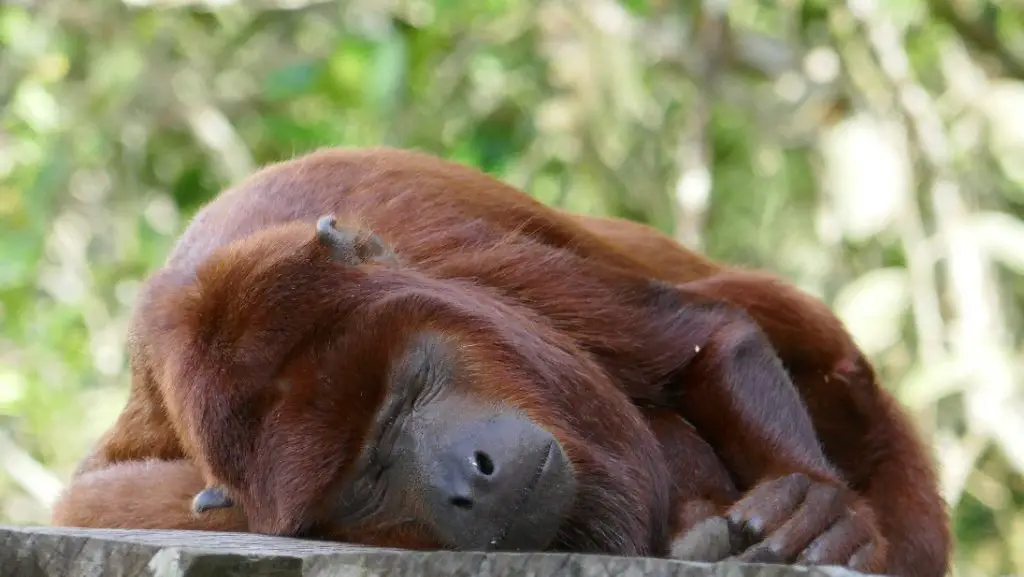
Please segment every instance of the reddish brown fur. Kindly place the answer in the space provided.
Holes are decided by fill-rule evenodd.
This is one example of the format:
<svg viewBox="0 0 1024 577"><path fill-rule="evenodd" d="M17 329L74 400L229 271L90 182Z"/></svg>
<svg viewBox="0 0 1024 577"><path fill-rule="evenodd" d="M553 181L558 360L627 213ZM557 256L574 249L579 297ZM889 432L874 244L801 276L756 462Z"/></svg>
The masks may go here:
<svg viewBox="0 0 1024 577"><path fill-rule="evenodd" d="M743 491L795 472L845 492L846 520L874 545L874 559L864 568L917 576L943 574L950 547L945 513L926 452L899 406L876 382L872 370L837 319L823 304L771 277L724 268L686 250L651 229L622 221L575 216L552 210L478 172L415 153L390 150L328 150L265 169L205 207L182 237L166 267L150 278L137 306L133 336L133 391L123 415L82 470L140 458L194 459L209 482L222 484L240 497L254 531L286 533L317 526L316 505L333 494L378 402L384 368L408 335L422 329L440 330L460 345L471 394L501 399L550 429L564 444L587 488L562 538L563 545L626 554L654 554L665 550L667 471L650 426L632 404L670 409L684 415L717 453ZM312 237L312 222L331 212L374 231L391 244L401 263L342 268L331 264ZM370 541L417 541L418 527L398 527ZM792 376L799 398L760 340L762 331ZM365 540L369 526L336 536ZM351 419L341 422L332 402ZM871 510L880 512L877 534ZM322 374L334 388L323 389Z"/></svg>
<svg viewBox="0 0 1024 577"><path fill-rule="evenodd" d="M839 468L850 487L870 500L874 509L884 513L877 518L891 548L886 571L898 575L940 575L946 571L951 545L946 509L938 493L936 476L928 453L902 408L887 391L878 385L874 371L835 315L821 302L769 274L722 267L713 274L715 265L651 228L624 220L577 217L584 225L642 258L666 281L684 283L689 290L740 306L755 320L777 350L809 410L814 426L828 457Z"/></svg>
<svg viewBox="0 0 1024 577"><path fill-rule="evenodd" d="M243 532L248 531L248 523L241 509L235 508L215 510L199 515L193 513L190 504L195 494L205 487L203 476L190 460L167 461L155 460L121 462L77 476L72 484L53 508L52 515L55 524L60 525L95 528L171 529Z"/></svg>
<svg viewBox="0 0 1024 577"><path fill-rule="evenodd" d="M644 408L642 412L661 446L664 459L668 466L672 485L670 489L670 501L673 505L670 521L670 534L674 536L682 535L700 521L712 516L720 515L739 499L740 494L712 448L701 438L694 428L675 412L666 409Z"/></svg>
<svg viewBox="0 0 1024 577"><path fill-rule="evenodd" d="M148 459L143 461L124 461L77 475L68 490L64 492L52 510L52 524L61 526L126 529L167 529L248 532L248 523L241 508L213 509L203 514L193 514L191 507L192 498L205 487L205 481L195 463L186 459L167 461ZM669 521L671 535L681 535L700 521L723 512L738 499L739 494L711 447L679 416L667 410L650 408L641 410L661 445L671 480L670 503L675 503ZM359 536L364 544L394 547L397 539L393 533L382 536L369 532ZM414 534L400 535L399 543L408 548L433 548L434 544Z"/></svg>

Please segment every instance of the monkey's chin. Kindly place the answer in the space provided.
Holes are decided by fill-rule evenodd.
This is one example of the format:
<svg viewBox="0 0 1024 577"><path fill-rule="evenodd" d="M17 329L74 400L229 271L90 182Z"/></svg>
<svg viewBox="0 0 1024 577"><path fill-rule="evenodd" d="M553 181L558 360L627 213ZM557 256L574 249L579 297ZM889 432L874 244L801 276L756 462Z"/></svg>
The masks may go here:
<svg viewBox="0 0 1024 577"><path fill-rule="evenodd" d="M544 550L552 543L573 505L576 491L576 482L572 465L560 443L551 443L547 457L536 472L534 481L525 488L519 501L509 512L508 523L481 548L486 550L535 552Z"/></svg>

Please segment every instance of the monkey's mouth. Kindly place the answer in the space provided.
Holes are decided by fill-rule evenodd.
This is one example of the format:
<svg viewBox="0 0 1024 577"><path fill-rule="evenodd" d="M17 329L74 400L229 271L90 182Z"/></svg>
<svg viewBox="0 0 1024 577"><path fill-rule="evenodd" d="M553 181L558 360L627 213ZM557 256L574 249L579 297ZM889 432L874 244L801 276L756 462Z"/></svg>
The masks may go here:
<svg viewBox="0 0 1024 577"><path fill-rule="evenodd" d="M559 442L551 442L545 456L534 471L531 480L524 486L518 499L508 512L508 521L487 544L486 550L527 551L543 550L550 544L559 530L574 499L575 487L571 466Z"/></svg>

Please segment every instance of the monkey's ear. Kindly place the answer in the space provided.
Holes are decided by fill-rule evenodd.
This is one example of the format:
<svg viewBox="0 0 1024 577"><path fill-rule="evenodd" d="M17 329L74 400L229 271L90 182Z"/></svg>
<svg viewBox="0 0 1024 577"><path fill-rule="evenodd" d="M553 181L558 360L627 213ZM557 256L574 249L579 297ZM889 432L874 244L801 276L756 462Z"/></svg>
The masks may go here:
<svg viewBox="0 0 1024 577"><path fill-rule="evenodd" d="M192 508L193 512L200 514L210 510L230 508L234 506L234 502L222 488L216 487L208 487L194 496L192 503Z"/></svg>
<svg viewBox="0 0 1024 577"><path fill-rule="evenodd" d="M335 215L324 215L319 218L316 225L317 241L322 245L330 249L332 258L344 264L357 265L372 261L393 261L397 260L396 256L376 233L341 229L335 228L336 220Z"/></svg>

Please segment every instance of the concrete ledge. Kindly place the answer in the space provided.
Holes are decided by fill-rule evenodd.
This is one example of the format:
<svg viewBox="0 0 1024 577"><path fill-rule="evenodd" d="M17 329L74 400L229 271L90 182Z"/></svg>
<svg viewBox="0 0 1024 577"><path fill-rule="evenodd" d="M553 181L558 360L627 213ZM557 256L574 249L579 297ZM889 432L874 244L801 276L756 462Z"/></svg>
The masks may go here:
<svg viewBox="0 0 1024 577"><path fill-rule="evenodd" d="M384 577L503 577L620 577L857 577L861 574L834 567L813 568L730 563L702 564L659 559L544 553L413 552L247 534L184 531L96 530L44 527L0 527L0 577Z"/></svg>

